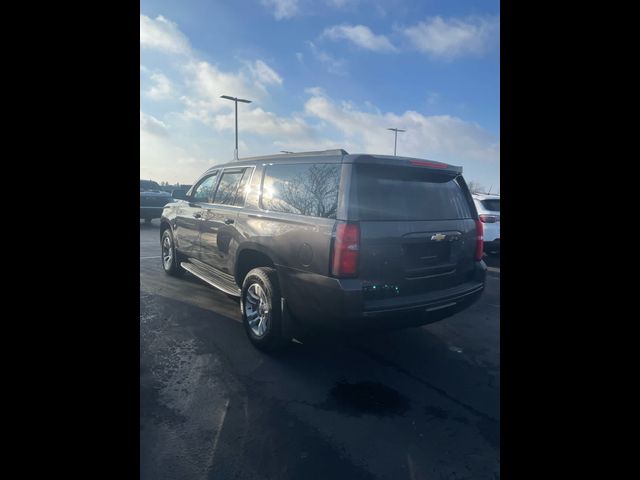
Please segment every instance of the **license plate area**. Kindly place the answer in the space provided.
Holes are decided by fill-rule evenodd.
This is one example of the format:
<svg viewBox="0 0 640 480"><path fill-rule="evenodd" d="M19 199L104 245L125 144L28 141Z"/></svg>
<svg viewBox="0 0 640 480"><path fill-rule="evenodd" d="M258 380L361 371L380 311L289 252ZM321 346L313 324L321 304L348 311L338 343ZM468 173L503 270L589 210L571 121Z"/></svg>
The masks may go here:
<svg viewBox="0 0 640 480"><path fill-rule="evenodd" d="M451 242L411 242L403 245L405 265L405 270L412 270L418 268L433 267L450 263L451 253Z"/></svg>

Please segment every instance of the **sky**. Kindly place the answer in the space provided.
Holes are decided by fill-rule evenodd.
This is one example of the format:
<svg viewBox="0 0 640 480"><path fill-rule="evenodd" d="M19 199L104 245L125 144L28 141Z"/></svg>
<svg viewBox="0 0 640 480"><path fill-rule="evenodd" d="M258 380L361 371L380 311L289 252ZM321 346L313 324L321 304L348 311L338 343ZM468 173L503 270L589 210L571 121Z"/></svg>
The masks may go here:
<svg viewBox="0 0 640 480"><path fill-rule="evenodd" d="M145 179L190 184L210 166L234 159L234 102L219 98L224 95L251 99L252 103L238 105L239 157L287 152L342 148L351 153L393 154L394 134L388 128L406 129L398 135L397 155L435 160L462 166L465 178L498 192L500 179L500 18L499 1L447 0L192 0L140 0L140 176Z"/></svg>

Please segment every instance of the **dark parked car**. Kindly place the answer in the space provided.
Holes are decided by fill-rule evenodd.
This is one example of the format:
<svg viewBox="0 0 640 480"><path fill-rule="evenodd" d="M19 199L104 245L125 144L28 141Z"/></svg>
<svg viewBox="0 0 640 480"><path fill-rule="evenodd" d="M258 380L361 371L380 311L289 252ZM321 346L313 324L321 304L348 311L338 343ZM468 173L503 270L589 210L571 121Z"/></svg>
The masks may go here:
<svg viewBox="0 0 640 480"><path fill-rule="evenodd" d="M161 217L163 208L166 204L172 202L173 200L172 196L168 192L162 191L160 185L154 181L140 179L140 219L144 218L146 222L150 222L152 219Z"/></svg>
<svg viewBox="0 0 640 480"><path fill-rule="evenodd" d="M345 330L418 326L446 318L471 305L483 293L486 271L483 256L482 226L460 168L431 161L400 157L363 154L349 155L344 149L241 159L208 169L196 182L188 195L164 208L160 229L163 269L174 276L187 271L232 296L240 297L241 316L249 339L259 348L270 349L284 344L309 327L329 327Z"/></svg>

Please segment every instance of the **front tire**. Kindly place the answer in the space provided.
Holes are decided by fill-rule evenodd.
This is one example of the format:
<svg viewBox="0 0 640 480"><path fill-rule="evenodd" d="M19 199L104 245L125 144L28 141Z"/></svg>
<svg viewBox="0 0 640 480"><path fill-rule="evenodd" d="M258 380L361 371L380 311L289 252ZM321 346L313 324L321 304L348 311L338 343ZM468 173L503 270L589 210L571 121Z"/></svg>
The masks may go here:
<svg viewBox="0 0 640 480"><path fill-rule="evenodd" d="M179 263L178 253L175 247L174 237L170 228L167 228L163 233L161 239L161 244L162 254L161 258L164 271L168 274L174 276L180 276L185 272Z"/></svg>
<svg viewBox="0 0 640 480"><path fill-rule="evenodd" d="M278 279L275 269L267 267L261 267L251 270L245 277L242 288L241 299L241 307L243 324L247 335L254 346L262 351L273 351L291 343L289 339L282 336L282 317Z"/></svg>

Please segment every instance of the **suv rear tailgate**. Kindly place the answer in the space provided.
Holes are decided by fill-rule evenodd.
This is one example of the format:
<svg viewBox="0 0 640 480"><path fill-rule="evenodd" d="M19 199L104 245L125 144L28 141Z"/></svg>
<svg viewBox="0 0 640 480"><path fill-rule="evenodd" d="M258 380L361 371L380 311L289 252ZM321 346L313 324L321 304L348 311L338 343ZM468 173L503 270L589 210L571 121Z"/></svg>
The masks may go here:
<svg viewBox="0 0 640 480"><path fill-rule="evenodd" d="M354 178L352 185L350 214L360 222L360 239L359 277L363 282L365 309L384 299L407 297L448 289L473 280L475 267L476 228L472 201L462 177L456 173L443 173L417 167L354 164Z"/></svg>

